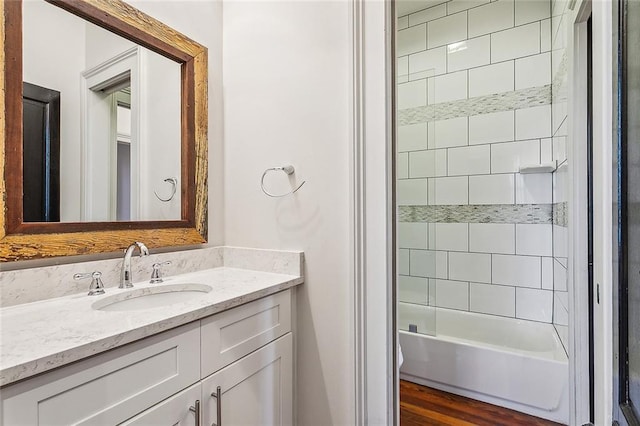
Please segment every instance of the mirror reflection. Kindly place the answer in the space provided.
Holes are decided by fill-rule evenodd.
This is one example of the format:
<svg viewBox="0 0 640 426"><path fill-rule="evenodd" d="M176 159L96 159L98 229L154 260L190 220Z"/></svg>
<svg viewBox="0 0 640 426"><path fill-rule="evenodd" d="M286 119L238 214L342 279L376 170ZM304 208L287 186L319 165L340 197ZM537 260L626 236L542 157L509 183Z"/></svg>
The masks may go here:
<svg viewBox="0 0 640 426"><path fill-rule="evenodd" d="M179 64L42 0L28 0L23 3L23 118L24 177L23 205L25 222L75 222L161 220L179 220L181 216L181 82L181 68Z"/></svg>

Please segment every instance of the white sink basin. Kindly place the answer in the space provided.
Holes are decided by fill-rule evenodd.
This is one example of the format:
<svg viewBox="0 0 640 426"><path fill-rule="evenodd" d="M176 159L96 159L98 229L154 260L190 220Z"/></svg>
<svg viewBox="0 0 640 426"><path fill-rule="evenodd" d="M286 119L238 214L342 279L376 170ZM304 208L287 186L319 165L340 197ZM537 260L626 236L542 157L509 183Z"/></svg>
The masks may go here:
<svg viewBox="0 0 640 426"><path fill-rule="evenodd" d="M186 283L184 284L158 285L159 286L136 289L107 297L93 303L92 308L96 310L109 311L125 311L142 310L160 307L188 301L202 296L212 290L212 287L202 284Z"/></svg>

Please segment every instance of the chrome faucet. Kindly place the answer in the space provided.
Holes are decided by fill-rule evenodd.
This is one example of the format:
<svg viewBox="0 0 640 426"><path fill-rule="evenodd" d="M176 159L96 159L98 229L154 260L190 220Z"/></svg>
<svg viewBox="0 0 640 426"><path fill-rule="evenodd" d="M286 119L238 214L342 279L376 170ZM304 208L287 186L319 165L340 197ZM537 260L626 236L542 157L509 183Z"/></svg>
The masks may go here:
<svg viewBox="0 0 640 426"><path fill-rule="evenodd" d="M133 287L132 281L131 262L131 258L136 248L138 248L140 253L140 257L149 255L149 252L146 246L141 242L135 242L128 247L125 251L122 270L121 275L121 280L120 284L118 288L129 288Z"/></svg>

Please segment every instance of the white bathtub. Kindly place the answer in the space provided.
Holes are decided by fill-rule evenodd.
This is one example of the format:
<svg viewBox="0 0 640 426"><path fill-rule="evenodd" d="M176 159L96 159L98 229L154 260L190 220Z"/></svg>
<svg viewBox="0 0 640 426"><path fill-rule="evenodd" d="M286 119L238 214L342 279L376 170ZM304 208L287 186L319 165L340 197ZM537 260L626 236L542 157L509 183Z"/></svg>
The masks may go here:
<svg viewBox="0 0 640 426"><path fill-rule="evenodd" d="M435 336L401 331L416 323L412 306L401 303L399 311L400 342L404 356L400 377L406 380L566 424L569 422L568 360L561 343L552 325L508 318L497 317L439 308L420 308L430 310L427 315L431 320L428 328L432 331L435 318Z"/></svg>

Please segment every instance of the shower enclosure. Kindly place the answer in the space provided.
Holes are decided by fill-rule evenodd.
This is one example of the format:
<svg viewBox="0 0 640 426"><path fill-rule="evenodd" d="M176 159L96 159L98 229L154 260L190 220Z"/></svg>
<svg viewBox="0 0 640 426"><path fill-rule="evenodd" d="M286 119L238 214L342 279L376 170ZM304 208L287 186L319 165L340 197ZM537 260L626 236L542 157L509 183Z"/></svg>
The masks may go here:
<svg viewBox="0 0 640 426"><path fill-rule="evenodd" d="M397 168L398 324L404 360L401 378L564 423L569 423L568 345L567 150L567 74L566 45L568 1L500 0L398 2L396 35L397 131Z"/></svg>

